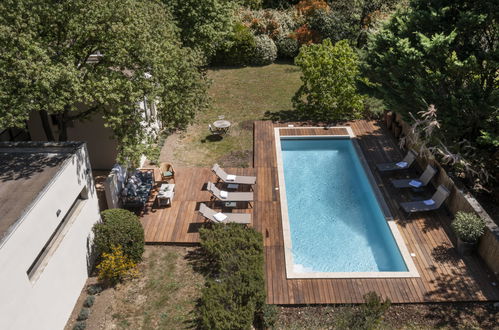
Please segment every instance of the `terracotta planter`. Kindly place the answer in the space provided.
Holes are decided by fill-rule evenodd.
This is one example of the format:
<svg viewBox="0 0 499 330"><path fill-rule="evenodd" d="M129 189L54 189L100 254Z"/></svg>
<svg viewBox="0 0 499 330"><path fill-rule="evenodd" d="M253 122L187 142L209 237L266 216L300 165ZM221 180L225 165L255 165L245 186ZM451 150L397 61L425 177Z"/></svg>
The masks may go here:
<svg viewBox="0 0 499 330"><path fill-rule="evenodd" d="M477 246L477 242L471 242L473 243L462 241L458 236L457 241L457 250L459 254L464 256L469 255L471 255L475 250Z"/></svg>

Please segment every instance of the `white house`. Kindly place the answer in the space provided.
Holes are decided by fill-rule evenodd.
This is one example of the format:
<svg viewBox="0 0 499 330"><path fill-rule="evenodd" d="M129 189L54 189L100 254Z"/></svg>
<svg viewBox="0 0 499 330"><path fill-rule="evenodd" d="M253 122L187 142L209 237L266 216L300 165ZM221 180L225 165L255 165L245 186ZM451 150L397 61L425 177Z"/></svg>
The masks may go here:
<svg viewBox="0 0 499 330"><path fill-rule="evenodd" d="M1 142L0 148L0 329L63 329L85 284L92 261L91 245L92 237L92 227L100 218L97 198L85 143L79 142L55 143L29 142Z"/></svg>

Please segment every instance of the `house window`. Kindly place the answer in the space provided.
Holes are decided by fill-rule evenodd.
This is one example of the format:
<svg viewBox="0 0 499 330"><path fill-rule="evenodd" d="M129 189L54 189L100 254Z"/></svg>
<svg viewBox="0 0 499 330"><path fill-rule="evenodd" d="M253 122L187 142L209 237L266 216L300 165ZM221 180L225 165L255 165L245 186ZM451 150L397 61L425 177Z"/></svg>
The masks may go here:
<svg viewBox="0 0 499 330"><path fill-rule="evenodd" d="M51 257L57 249L61 242L79 214L88 197L88 192L86 186L80 193L73 203L70 208L48 240L27 271L28 278L33 284L37 280L50 260ZM60 210L53 210L59 216Z"/></svg>

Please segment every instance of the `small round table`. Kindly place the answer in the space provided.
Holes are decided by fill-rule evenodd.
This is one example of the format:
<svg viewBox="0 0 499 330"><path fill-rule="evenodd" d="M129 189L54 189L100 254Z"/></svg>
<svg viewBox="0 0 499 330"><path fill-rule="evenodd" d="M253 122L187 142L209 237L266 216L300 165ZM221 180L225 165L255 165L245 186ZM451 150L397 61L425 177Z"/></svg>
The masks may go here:
<svg viewBox="0 0 499 330"><path fill-rule="evenodd" d="M229 121L225 120L218 120L214 122L213 125L216 129L224 132L225 133L228 131L231 125L231 124Z"/></svg>

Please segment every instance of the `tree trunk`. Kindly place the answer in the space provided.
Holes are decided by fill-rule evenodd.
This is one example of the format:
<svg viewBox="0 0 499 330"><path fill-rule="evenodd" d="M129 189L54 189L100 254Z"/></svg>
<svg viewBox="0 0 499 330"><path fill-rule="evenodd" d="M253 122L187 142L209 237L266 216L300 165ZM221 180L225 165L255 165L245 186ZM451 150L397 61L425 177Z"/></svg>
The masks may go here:
<svg viewBox="0 0 499 330"><path fill-rule="evenodd" d="M59 133L58 140L59 142L63 142L67 141L68 137L67 132L67 111L62 112L64 113L58 115L58 119Z"/></svg>
<svg viewBox="0 0 499 330"><path fill-rule="evenodd" d="M44 110L40 110L39 113L42 124L46 137L48 141L55 141L54 137L49 120L48 113Z"/></svg>

